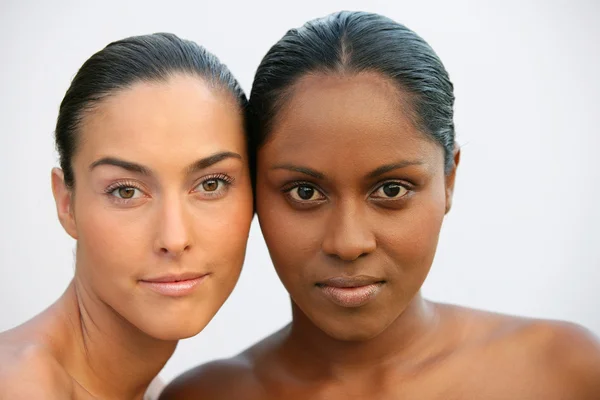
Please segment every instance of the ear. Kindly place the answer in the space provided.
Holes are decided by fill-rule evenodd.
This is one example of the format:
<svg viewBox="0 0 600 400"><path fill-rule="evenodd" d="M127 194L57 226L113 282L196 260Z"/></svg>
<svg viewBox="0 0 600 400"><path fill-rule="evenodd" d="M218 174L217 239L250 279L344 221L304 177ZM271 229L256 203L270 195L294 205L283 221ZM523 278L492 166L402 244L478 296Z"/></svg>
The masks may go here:
<svg viewBox="0 0 600 400"><path fill-rule="evenodd" d="M455 142L453 153L453 163L452 168L450 172L446 174L445 182L446 184L446 207L445 212L446 214L450 211L452 204L453 195L455 183L456 171L460 161L460 149L459 145Z"/></svg>
<svg viewBox="0 0 600 400"><path fill-rule="evenodd" d="M51 173L52 189L56 205L58 217L61 224L67 233L73 238L77 240L77 232L74 214L72 204L72 190L67 187L65 183L63 171L59 168L53 168Z"/></svg>

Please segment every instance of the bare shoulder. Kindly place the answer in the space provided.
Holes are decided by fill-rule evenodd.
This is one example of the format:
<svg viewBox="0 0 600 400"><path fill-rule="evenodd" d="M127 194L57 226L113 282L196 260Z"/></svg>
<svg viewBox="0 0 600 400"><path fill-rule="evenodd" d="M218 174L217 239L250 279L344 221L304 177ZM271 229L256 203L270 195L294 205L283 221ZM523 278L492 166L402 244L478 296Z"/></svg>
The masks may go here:
<svg viewBox="0 0 600 400"><path fill-rule="evenodd" d="M285 334L286 328L284 328L255 344L236 357L210 362L192 369L181 375L167 385L159 400L191 399L228 399L247 400L256 399L265 400L269 398L265 388L265 377L264 371L278 370L274 356L282 339Z"/></svg>
<svg viewBox="0 0 600 400"><path fill-rule="evenodd" d="M3 341L0 336L0 399L25 399L42 398L51 400L56 399L68 399L72 397L73 393L72 381L66 372L49 351L38 345L32 344L22 344Z"/></svg>
<svg viewBox="0 0 600 400"><path fill-rule="evenodd" d="M191 399L226 399L249 398L255 397L254 392L258 392L258 386L254 380L253 365L252 361L243 354L233 358L213 361L194 368L184 373L168 384L161 394L160 400Z"/></svg>
<svg viewBox="0 0 600 400"><path fill-rule="evenodd" d="M558 391L568 393L571 399L600 399L600 342L590 331L576 324L556 321L532 321L514 333L513 349L520 347L529 349L530 357L534 359L533 365L537 368L538 372L537 376L548 380L548 384Z"/></svg>
<svg viewBox="0 0 600 400"><path fill-rule="evenodd" d="M594 399L600 399L600 342L590 331L578 325L567 322L526 318L474 310L452 306L443 306L450 315L454 314L456 320L460 320L465 332L465 346L474 350L470 354L487 367L480 370L485 382L487 375L493 376L493 382L501 382L503 377L507 377L507 383L518 392L549 393L545 398Z"/></svg>

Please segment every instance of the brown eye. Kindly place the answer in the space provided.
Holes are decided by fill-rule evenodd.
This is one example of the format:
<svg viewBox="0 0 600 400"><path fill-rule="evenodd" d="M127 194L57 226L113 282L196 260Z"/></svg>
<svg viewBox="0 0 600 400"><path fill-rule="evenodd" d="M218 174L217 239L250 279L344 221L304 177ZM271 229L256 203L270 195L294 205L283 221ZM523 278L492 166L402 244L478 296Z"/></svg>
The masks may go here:
<svg viewBox="0 0 600 400"><path fill-rule="evenodd" d="M216 191L219 187L219 181L216 179L209 179L211 180L207 180L202 183L202 187L205 192L212 192Z"/></svg>
<svg viewBox="0 0 600 400"><path fill-rule="evenodd" d="M323 200L326 198L323 194L313 187L308 185L298 185L290 190L288 193L291 198L296 201L316 201Z"/></svg>
<svg viewBox="0 0 600 400"><path fill-rule="evenodd" d="M207 177L208 178L198 183L198 184L193 191L205 199L216 199L220 198L226 194L231 184L232 183L224 178Z"/></svg>
<svg viewBox="0 0 600 400"><path fill-rule="evenodd" d="M394 182L390 182L382 185L373 193L372 197L380 199L396 199L400 198L404 196L408 193L408 189L402 185L398 183Z"/></svg>
<svg viewBox="0 0 600 400"><path fill-rule="evenodd" d="M121 188L120 187L119 192L120 197L127 199L131 198L133 197L135 193L135 189L131 188Z"/></svg>
<svg viewBox="0 0 600 400"><path fill-rule="evenodd" d="M132 199L140 197L143 193L138 189L134 187L128 186L123 186L115 189L111 192L112 195L118 198L123 199Z"/></svg>

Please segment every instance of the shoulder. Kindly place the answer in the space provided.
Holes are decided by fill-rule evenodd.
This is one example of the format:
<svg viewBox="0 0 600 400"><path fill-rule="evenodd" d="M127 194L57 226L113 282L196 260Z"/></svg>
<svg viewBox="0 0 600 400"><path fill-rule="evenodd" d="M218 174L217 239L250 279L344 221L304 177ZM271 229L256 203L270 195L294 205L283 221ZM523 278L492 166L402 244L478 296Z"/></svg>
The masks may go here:
<svg viewBox="0 0 600 400"><path fill-rule="evenodd" d="M590 331L576 324L559 321L532 319L488 312L453 306L443 305L446 313L461 326L463 348L468 349L466 361L476 359L486 368L481 368L476 376L490 385L506 385L517 392L544 393L543 398L600 399L600 342Z"/></svg>
<svg viewBox="0 0 600 400"><path fill-rule="evenodd" d="M242 398L238 394L243 393L245 398L252 398L252 393L258 391L259 387L254 377L254 369L252 360L242 354L233 358L213 361L194 368L181 375L167 385L161 394L160 400L169 400L195 398L199 399L230 398Z"/></svg>
<svg viewBox="0 0 600 400"><path fill-rule="evenodd" d="M541 320L504 316L498 316L488 338L486 349L493 358L498 361L496 372L509 376L522 383L522 387L535 393L544 393L546 398L593 399L600 399L600 342L590 331L576 324L561 321Z"/></svg>
<svg viewBox="0 0 600 400"><path fill-rule="evenodd" d="M22 345L0 341L0 398L23 399L43 398L48 400L71 398L73 391L72 382L68 375L52 354L41 346L33 344Z"/></svg>
<svg viewBox="0 0 600 400"><path fill-rule="evenodd" d="M593 358L593 354L598 355L600 350L598 338L593 335L590 331L577 324L562 321L528 318L473 309L443 304L439 306L448 319L456 321L460 328L464 332L463 336L466 342L493 346L498 345L501 350L508 351L512 348L516 351L521 350L526 350L538 355L562 352L563 356L567 354L575 355L582 352L587 353Z"/></svg>
<svg viewBox="0 0 600 400"><path fill-rule="evenodd" d="M573 399L595 399L600 398L600 342L590 331L576 324L556 321L533 321L514 333L513 348L523 347L528 349L529 355L538 371L539 378L546 380L556 390L569 395Z"/></svg>
<svg viewBox="0 0 600 400"><path fill-rule="evenodd" d="M270 381L269 374L279 369L275 354L277 353L287 328L284 328L255 344L237 356L232 358L213 361L194 368L179 376L167 386L161 395L160 400L170 400L194 398L199 399L257 399L264 400L270 398L267 393L267 387Z"/></svg>
<svg viewBox="0 0 600 400"><path fill-rule="evenodd" d="M504 322L495 329L494 340L498 343L501 350L512 353L524 353L537 360L544 361L544 365L550 368L561 368L568 367L600 365L600 344L597 338L588 330L576 324L562 321L542 320L515 318L507 317Z"/></svg>

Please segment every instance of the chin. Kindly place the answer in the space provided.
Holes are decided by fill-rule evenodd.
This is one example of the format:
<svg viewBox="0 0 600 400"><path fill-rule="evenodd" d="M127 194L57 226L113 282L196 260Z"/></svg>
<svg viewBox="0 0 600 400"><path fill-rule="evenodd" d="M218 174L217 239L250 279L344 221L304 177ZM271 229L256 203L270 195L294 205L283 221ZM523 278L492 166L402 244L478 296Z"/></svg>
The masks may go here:
<svg viewBox="0 0 600 400"><path fill-rule="evenodd" d="M176 341L192 337L198 334L205 328L208 323L204 318L191 318L189 316L178 318L170 318L158 319L156 315L152 321L144 321L143 324L136 326L142 331L149 336L159 340L170 341Z"/></svg>
<svg viewBox="0 0 600 400"><path fill-rule="evenodd" d="M177 341L193 337L194 336L201 332L201 329L197 330L173 330L166 332L161 332L157 335L153 337L165 341Z"/></svg>
<svg viewBox="0 0 600 400"><path fill-rule="evenodd" d="M200 326L196 326L184 325L180 326L174 325L167 326L166 324L156 329L148 329L144 330L146 334L156 339L167 341L176 341L192 337L198 334L204 329L204 325Z"/></svg>

